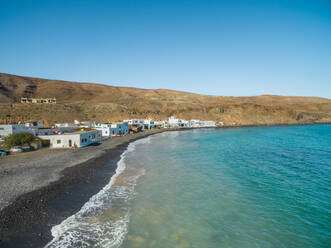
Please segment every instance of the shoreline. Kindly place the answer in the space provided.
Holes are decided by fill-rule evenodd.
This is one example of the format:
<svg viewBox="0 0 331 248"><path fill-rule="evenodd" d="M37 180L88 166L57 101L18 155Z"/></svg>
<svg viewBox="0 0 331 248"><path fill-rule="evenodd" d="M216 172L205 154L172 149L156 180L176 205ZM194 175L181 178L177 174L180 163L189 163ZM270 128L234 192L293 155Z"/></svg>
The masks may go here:
<svg viewBox="0 0 331 248"><path fill-rule="evenodd" d="M217 128L215 129L224 128L238 128L255 127L281 127L286 126L284 127L291 126L299 126L316 125L331 125L331 122L322 122L320 123L289 123L285 123L265 124L258 124L240 125L226 125L222 126L210 127L211 128ZM207 127L206 127L205 128L209 128ZM201 127L203 128L205 127Z"/></svg>
<svg viewBox="0 0 331 248"><path fill-rule="evenodd" d="M173 131L183 131L195 129L196 128L185 128L181 129L164 129L146 132L139 135L129 135L117 143L114 147L102 149L103 153L99 153L84 162L65 167L59 172L60 176L58 179L33 191L21 195L0 211L0 247L42 247L52 240L51 227L61 222L68 217L77 212L86 201L104 187L115 173L120 156L127 148L130 143L143 138L159 133ZM233 126L209 127L214 129L248 127L281 126L291 126L293 125L253 125L249 126ZM303 125L322 125L325 123L317 123L315 124L300 124ZM114 140L122 138L117 136ZM83 153L85 151L81 150L79 152ZM293 126L299 126L295 123Z"/></svg>
<svg viewBox="0 0 331 248"><path fill-rule="evenodd" d="M174 129L169 130L159 130L142 133L138 135L128 135L123 139L114 147L107 149L99 156L94 157L82 163L79 163L69 167L65 167L60 173L61 177L57 180L30 192L21 195L0 211L0 247L42 247L52 240L51 227L61 222L65 219L78 211L89 198L101 190L109 181L115 173L120 156L127 148L130 143L149 136L167 131L181 131ZM119 139L123 137L117 137L113 139Z"/></svg>

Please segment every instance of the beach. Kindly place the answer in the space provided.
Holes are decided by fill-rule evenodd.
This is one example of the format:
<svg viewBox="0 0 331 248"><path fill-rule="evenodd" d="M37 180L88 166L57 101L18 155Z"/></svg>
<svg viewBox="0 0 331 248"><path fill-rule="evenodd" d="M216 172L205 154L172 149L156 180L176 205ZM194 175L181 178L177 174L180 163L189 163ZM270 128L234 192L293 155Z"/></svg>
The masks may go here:
<svg viewBox="0 0 331 248"><path fill-rule="evenodd" d="M50 232L51 226L58 223L62 220L79 210L83 203L100 190L110 179L115 172L117 163L122 153L130 142L157 133L168 131L157 129L135 134L131 134L120 137L113 137L98 145L77 149L52 149L44 148L37 151L9 156L0 160L0 247L42 247L52 238Z"/></svg>

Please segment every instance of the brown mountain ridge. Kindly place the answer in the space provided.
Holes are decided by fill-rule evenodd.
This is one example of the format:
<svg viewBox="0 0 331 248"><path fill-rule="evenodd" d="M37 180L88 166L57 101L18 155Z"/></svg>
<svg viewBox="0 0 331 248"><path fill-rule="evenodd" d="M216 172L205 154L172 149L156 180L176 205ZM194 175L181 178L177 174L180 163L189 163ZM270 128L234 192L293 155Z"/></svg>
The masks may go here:
<svg viewBox="0 0 331 248"><path fill-rule="evenodd" d="M109 121L117 121L129 118L142 118L165 119L172 115L186 119L195 119L221 121L226 125L261 125L284 124L327 123L331 123L331 100L325 98L265 95L249 97L228 97L204 95L178 91L161 89L154 90L124 87L117 87L91 83L82 83L26 77L0 73L0 122L15 122L36 119L43 119L48 125L57 122L70 122L74 120ZM21 97L47 98L54 97L58 100L56 104L20 104Z"/></svg>

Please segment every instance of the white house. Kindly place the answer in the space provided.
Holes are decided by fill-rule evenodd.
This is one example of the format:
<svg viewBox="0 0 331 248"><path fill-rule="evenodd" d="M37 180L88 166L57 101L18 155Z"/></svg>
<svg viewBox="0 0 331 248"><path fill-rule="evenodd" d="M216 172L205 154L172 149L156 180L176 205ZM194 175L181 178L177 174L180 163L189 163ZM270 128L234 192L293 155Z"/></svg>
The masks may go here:
<svg viewBox="0 0 331 248"><path fill-rule="evenodd" d="M189 126L192 127L200 127L200 120L196 119L193 119L189 121Z"/></svg>
<svg viewBox="0 0 331 248"><path fill-rule="evenodd" d="M162 122L161 120L162 128L169 128L170 126L169 121L167 120L163 120Z"/></svg>
<svg viewBox="0 0 331 248"><path fill-rule="evenodd" d="M168 122L170 127L177 128L182 126L182 120L177 118L173 116L171 116L170 118L169 116Z"/></svg>
<svg viewBox="0 0 331 248"><path fill-rule="evenodd" d="M56 123L55 126L55 128L79 128L80 126L80 124L74 123Z"/></svg>
<svg viewBox="0 0 331 248"><path fill-rule="evenodd" d="M105 137L110 137L111 135L111 124L105 123L95 123L94 125L94 129L99 130L102 132L102 136Z"/></svg>
<svg viewBox="0 0 331 248"><path fill-rule="evenodd" d="M127 120L123 120L123 122L127 122L129 126L140 127L142 127L143 130L144 126L144 119L131 119Z"/></svg>
<svg viewBox="0 0 331 248"><path fill-rule="evenodd" d="M57 134L49 135L41 135L39 136L40 138L45 140L49 140L51 149L52 148L74 148L87 146L91 144L98 143L102 140L102 132L98 130L93 130L91 131L83 132L85 131L79 131L72 133Z"/></svg>
<svg viewBox="0 0 331 248"><path fill-rule="evenodd" d="M190 122L186 120L181 120L181 127L190 127Z"/></svg>
<svg viewBox="0 0 331 248"><path fill-rule="evenodd" d="M33 129L24 125L25 124L7 124L3 125L0 125L0 139L2 139L5 137L15 133L21 133L25 132L32 133L34 136L36 133L35 129Z"/></svg>
<svg viewBox="0 0 331 248"><path fill-rule="evenodd" d="M82 121L81 123L80 121L79 127L88 128L93 128L94 127L96 123L87 121Z"/></svg>
<svg viewBox="0 0 331 248"><path fill-rule="evenodd" d="M111 136L115 136L127 134L129 133L129 127L128 122L123 122L121 123L117 123L111 124Z"/></svg>
<svg viewBox="0 0 331 248"><path fill-rule="evenodd" d="M164 123L166 122L162 121L154 121L154 124L155 128L164 128L165 127Z"/></svg>
<svg viewBox="0 0 331 248"><path fill-rule="evenodd" d="M127 122L129 126L137 127L141 127L143 129L152 129L156 127L155 121L151 119L132 119L128 120L124 120L123 122Z"/></svg>
<svg viewBox="0 0 331 248"><path fill-rule="evenodd" d="M215 127L216 125L214 121L200 121L200 127Z"/></svg>
<svg viewBox="0 0 331 248"><path fill-rule="evenodd" d="M144 119L144 129L152 129L156 127L155 124L154 120L150 119Z"/></svg>
<svg viewBox="0 0 331 248"><path fill-rule="evenodd" d="M25 126L28 127L33 127L42 128L44 127L43 122L42 120L37 120L39 121L31 121L25 122Z"/></svg>

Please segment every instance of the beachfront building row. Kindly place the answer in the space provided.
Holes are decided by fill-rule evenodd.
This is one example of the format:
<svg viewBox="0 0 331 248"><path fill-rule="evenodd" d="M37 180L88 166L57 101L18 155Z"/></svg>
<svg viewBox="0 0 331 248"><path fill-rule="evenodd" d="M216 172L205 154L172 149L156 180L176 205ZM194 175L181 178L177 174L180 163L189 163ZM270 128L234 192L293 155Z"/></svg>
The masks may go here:
<svg viewBox="0 0 331 248"><path fill-rule="evenodd" d="M216 123L213 121L202 121L197 119L187 120L182 119L172 116L170 117L169 117L167 125L172 128L179 128L183 127L190 128L209 127L216 127Z"/></svg>
<svg viewBox="0 0 331 248"><path fill-rule="evenodd" d="M128 123L124 122L112 123L102 123L85 121L81 122L75 120L74 123L59 123L55 124L54 129L59 129L63 130L67 129L71 130L84 128L85 129L92 129L99 130L102 132L102 136L107 137L113 136L124 135L129 133L129 127Z"/></svg>
<svg viewBox="0 0 331 248"><path fill-rule="evenodd" d="M147 130L157 128L187 128L210 127L215 127L216 123L213 121L203 121L194 119L192 120L186 120L178 118L172 116L165 120L140 119L131 119L123 120L123 122L114 124L100 123L94 123L94 128L102 131L104 136L108 136L109 133L111 137L114 136L123 134L127 134L131 130ZM113 128L113 131L110 131L110 128ZM115 124L117 126L115 129Z"/></svg>
<svg viewBox="0 0 331 248"><path fill-rule="evenodd" d="M136 119L124 120L123 122L113 123L101 123L84 121L86 122L73 121L75 123L56 123L53 127L49 128L45 127L42 121L31 121L24 124L12 124L0 125L0 140L12 134L27 132L44 139L48 140L51 148L59 148L82 147L101 141L103 139L113 136L127 135L130 131L137 132L150 129L159 128L189 128L210 127L214 127L216 126L214 121L203 121L195 119L187 120L182 119L172 116L166 120L160 120L156 121L151 119Z"/></svg>
<svg viewBox="0 0 331 248"><path fill-rule="evenodd" d="M22 124L10 124L0 125L0 140L2 140L6 137L16 133L23 133L27 132L39 137L53 135L69 135L77 131L84 132L91 130L96 130L101 131L101 135L105 137L124 135L129 133L129 125L125 122L121 123L103 124L92 122L83 122L81 123L77 121L73 123L56 123L53 127L49 128L45 127L41 121L33 121ZM78 143L76 147L80 147Z"/></svg>

